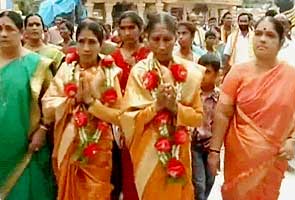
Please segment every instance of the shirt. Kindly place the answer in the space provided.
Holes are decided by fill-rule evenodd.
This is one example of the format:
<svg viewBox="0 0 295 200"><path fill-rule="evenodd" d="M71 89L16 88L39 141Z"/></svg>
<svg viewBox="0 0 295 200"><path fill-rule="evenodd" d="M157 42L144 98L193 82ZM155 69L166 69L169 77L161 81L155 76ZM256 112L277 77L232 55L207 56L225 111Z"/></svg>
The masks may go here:
<svg viewBox="0 0 295 200"><path fill-rule="evenodd" d="M295 67L295 56L292 55L294 55L295 47L295 42L286 38L285 37L285 41L278 54L278 58L285 61L294 67Z"/></svg>
<svg viewBox="0 0 295 200"><path fill-rule="evenodd" d="M235 38L235 34L231 33L228 38L225 46L224 53L226 55L231 56L234 50L236 51L236 55L235 59L233 63L236 64L245 62L249 60L251 56L249 51L250 45L249 33L245 36L244 37L240 30L238 33L237 43L236 41L235 47L233 47L233 45Z"/></svg>
<svg viewBox="0 0 295 200"><path fill-rule="evenodd" d="M197 127L196 133L197 141L203 141L208 139L211 138L212 134L212 128L215 111L215 109L219 96L220 93L218 88L216 86L213 91L209 93L206 93L202 92L201 94L201 98L203 105L203 111L204 113L202 126L198 128Z"/></svg>
<svg viewBox="0 0 295 200"><path fill-rule="evenodd" d="M56 26L49 28L48 33L49 31L49 43L56 45L59 45L63 40L63 39L60 34L59 31Z"/></svg>

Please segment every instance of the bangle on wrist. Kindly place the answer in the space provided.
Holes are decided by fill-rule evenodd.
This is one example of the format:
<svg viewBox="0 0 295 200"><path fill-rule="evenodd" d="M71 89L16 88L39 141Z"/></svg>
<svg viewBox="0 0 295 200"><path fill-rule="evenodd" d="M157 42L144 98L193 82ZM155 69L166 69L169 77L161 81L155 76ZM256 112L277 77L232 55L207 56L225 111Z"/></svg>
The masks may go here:
<svg viewBox="0 0 295 200"><path fill-rule="evenodd" d="M45 131L49 131L48 130L47 126L46 126L42 124L40 124L39 128Z"/></svg>
<svg viewBox="0 0 295 200"><path fill-rule="evenodd" d="M219 150L213 149L210 148L209 151L210 152L218 153L219 155L220 151Z"/></svg>

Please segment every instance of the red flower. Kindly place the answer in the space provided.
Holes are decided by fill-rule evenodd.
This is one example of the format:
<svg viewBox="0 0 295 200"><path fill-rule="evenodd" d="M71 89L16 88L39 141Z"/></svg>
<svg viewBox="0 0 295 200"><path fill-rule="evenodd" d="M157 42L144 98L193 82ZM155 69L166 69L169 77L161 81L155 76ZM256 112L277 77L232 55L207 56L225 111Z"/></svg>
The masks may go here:
<svg viewBox="0 0 295 200"><path fill-rule="evenodd" d="M112 56L108 55L109 56L105 56L102 60L101 63L102 67L108 67L108 68L113 66L114 60Z"/></svg>
<svg viewBox="0 0 295 200"><path fill-rule="evenodd" d="M159 78L157 72L154 70L150 70L152 71L148 71L143 77L143 84L146 89L150 91L154 89L158 86Z"/></svg>
<svg viewBox="0 0 295 200"><path fill-rule="evenodd" d="M170 122L171 120L171 113L169 111L163 110L161 111L159 111L156 116L155 116L153 120L156 125L159 126L163 124L166 124Z"/></svg>
<svg viewBox="0 0 295 200"><path fill-rule="evenodd" d="M64 86L64 93L65 93L67 97L74 97L77 93L78 88L76 84L74 83L70 83L72 82L68 83Z"/></svg>
<svg viewBox="0 0 295 200"><path fill-rule="evenodd" d="M100 149L96 143L92 143L88 145L83 151L83 155L88 158L90 158L97 154L100 150Z"/></svg>
<svg viewBox="0 0 295 200"><path fill-rule="evenodd" d="M172 148L172 146L170 142L167 138L160 138L155 144L155 149L156 147L157 151L162 152L169 152Z"/></svg>
<svg viewBox="0 0 295 200"><path fill-rule="evenodd" d="M179 64L172 64L170 68L171 71L174 78L177 82L184 82L186 80L187 76L187 72L186 68Z"/></svg>
<svg viewBox="0 0 295 200"><path fill-rule="evenodd" d="M99 120L97 124L97 128L100 132L101 130L101 133L106 133L109 128L109 127L108 123L107 123L103 121L101 121Z"/></svg>
<svg viewBox="0 0 295 200"><path fill-rule="evenodd" d="M87 125L88 121L88 117L86 113L82 111L78 111L80 112L76 112L74 118L75 121L77 126L79 127L83 127Z"/></svg>
<svg viewBox="0 0 295 200"><path fill-rule="evenodd" d="M101 101L104 103L112 104L116 102L117 98L118 98L116 90L114 88L110 88L106 90L102 95Z"/></svg>
<svg viewBox="0 0 295 200"><path fill-rule="evenodd" d="M72 52L67 54L65 60L67 64L69 64L73 62L73 61L77 61L79 57L79 56L76 51L74 51Z"/></svg>
<svg viewBox="0 0 295 200"><path fill-rule="evenodd" d="M76 47L72 46L70 47L68 47L67 52L67 54L72 53L76 53L77 51Z"/></svg>
<svg viewBox="0 0 295 200"><path fill-rule="evenodd" d="M174 134L174 143L178 145L181 145L187 142L188 140L188 133L186 128L185 127L182 127L178 128L176 132Z"/></svg>
<svg viewBox="0 0 295 200"><path fill-rule="evenodd" d="M178 160L174 158L173 158L169 160L167 164L167 171L168 175L174 178L179 178L185 175L185 168L181 161Z"/></svg>

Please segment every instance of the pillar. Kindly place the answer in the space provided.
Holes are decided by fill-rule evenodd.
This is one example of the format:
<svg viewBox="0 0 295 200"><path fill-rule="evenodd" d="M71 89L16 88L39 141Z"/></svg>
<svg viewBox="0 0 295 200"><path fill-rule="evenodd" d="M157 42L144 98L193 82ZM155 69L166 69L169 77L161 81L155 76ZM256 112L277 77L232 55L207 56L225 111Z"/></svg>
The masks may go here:
<svg viewBox="0 0 295 200"><path fill-rule="evenodd" d="M138 3L137 6L139 16L143 19L144 19L145 5L145 3Z"/></svg>
<svg viewBox="0 0 295 200"><path fill-rule="evenodd" d="M1 3L0 6L0 10L2 10L6 9L6 0L1 0L0 3Z"/></svg>
<svg viewBox="0 0 295 200"><path fill-rule="evenodd" d="M106 16L105 23L112 25L112 20L113 22L112 16L112 12L114 4L112 3L105 3L105 10Z"/></svg>
<svg viewBox="0 0 295 200"><path fill-rule="evenodd" d="M87 11L88 17L92 17L93 16L93 12L94 4L95 3L87 1L85 4Z"/></svg>
<svg viewBox="0 0 295 200"><path fill-rule="evenodd" d="M162 2L158 1L157 0L156 7L158 13L159 13L163 11L164 5Z"/></svg>

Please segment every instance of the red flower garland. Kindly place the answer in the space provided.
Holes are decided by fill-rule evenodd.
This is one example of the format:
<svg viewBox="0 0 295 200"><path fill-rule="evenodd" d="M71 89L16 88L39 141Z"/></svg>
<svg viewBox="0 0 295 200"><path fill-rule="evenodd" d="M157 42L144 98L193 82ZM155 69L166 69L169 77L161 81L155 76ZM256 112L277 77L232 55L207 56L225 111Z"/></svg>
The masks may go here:
<svg viewBox="0 0 295 200"><path fill-rule="evenodd" d="M160 110L154 118L153 121L157 126L161 126L163 124L167 124L171 123L172 117L170 112L166 110L161 110L161 112Z"/></svg>
<svg viewBox="0 0 295 200"><path fill-rule="evenodd" d="M151 70L147 72L143 77L143 84L146 89L150 91L151 91L158 87L159 82L159 78L158 74L155 70Z"/></svg>
<svg viewBox="0 0 295 200"><path fill-rule="evenodd" d="M64 87L64 92L67 97L72 98L76 96L78 89L77 85L75 83L71 82L67 83Z"/></svg>
<svg viewBox="0 0 295 200"><path fill-rule="evenodd" d="M109 68L113 66L114 62L114 60L112 56L108 55L109 56L105 56L102 60L101 63L102 67L106 67Z"/></svg>
<svg viewBox="0 0 295 200"><path fill-rule="evenodd" d="M186 128L184 127L179 127L175 132L173 136L174 140L173 140L176 145L180 145L185 144L188 140L188 132Z"/></svg>
<svg viewBox="0 0 295 200"><path fill-rule="evenodd" d="M172 64L170 68L171 71L174 78L177 82L184 82L186 80L187 76L187 70L183 65L179 64Z"/></svg>
<svg viewBox="0 0 295 200"><path fill-rule="evenodd" d="M93 143L89 144L83 151L83 154L86 158L90 158L97 154L100 150L99 145L98 147L97 143Z"/></svg>
<svg viewBox="0 0 295 200"><path fill-rule="evenodd" d="M102 103L107 104L114 104L117 100L118 97L117 94L116 90L114 88L110 88L106 90L105 90L103 94L102 95L101 99Z"/></svg>
<svg viewBox="0 0 295 200"><path fill-rule="evenodd" d="M75 113L74 117L76 125L76 126L80 128L83 127L87 126L88 121L88 117L86 113L82 111L79 111Z"/></svg>
<svg viewBox="0 0 295 200"><path fill-rule="evenodd" d="M171 143L170 142L167 138L162 138L158 139L155 145L155 148L158 150L156 151L163 152L167 153L171 151L172 147Z"/></svg>
<svg viewBox="0 0 295 200"><path fill-rule="evenodd" d="M78 60L79 59L79 55L78 55L77 51L72 51L72 52L67 54L65 60L67 64L71 64L73 62Z"/></svg>
<svg viewBox="0 0 295 200"><path fill-rule="evenodd" d="M178 179L176 178L182 178L185 174L185 168L182 162L174 158L172 158L168 161L167 166L167 173L170 177Z"/></svg>

